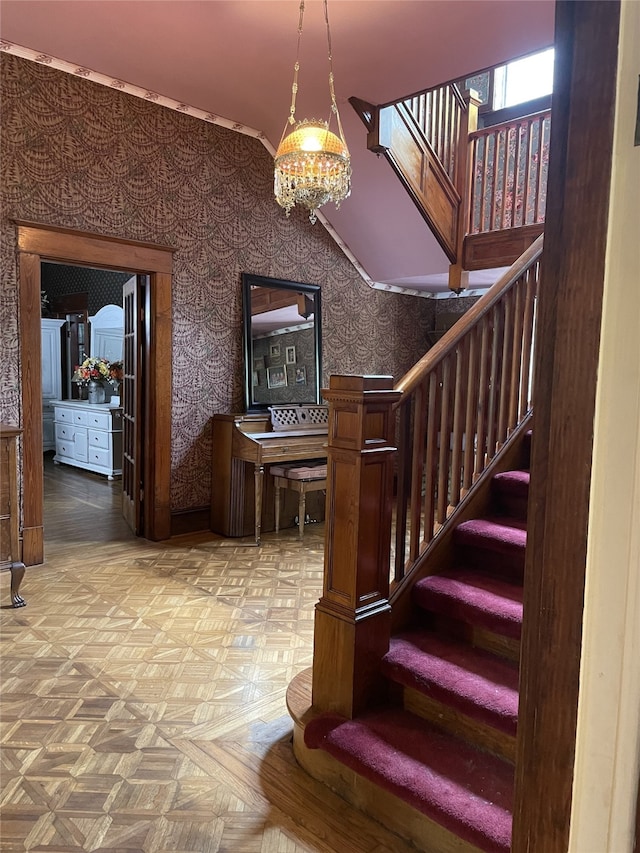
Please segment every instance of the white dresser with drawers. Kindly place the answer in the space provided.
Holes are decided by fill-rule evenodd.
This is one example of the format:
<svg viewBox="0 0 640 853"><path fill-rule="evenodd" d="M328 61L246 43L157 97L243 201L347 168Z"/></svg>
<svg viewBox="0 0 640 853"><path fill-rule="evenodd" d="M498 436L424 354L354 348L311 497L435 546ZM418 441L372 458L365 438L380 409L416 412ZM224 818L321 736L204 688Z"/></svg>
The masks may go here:
<svg viewBox="0 0 640 853"><path fill-rule="evenodd" d="M105 404L96 405L83 401L66 401L54 400L55 448L54 462L71 465L105 475L110 479L122 474L122 409Z"/></svg>

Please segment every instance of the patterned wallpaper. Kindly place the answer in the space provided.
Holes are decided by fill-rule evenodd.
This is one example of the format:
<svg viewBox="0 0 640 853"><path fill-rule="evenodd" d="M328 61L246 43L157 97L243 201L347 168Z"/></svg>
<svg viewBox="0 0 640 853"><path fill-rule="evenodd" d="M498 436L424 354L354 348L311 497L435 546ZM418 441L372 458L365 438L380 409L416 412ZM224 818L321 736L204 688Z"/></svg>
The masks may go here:
<svg viewBox="0 0 640 853"><path fill-rule="evenodd" d="M173 356L165 368L173 373L172 428L172 510L187 509L208 505L211 491L210 417L213 413L242 411L243 399L241 272L320 284L323 291L323 385L331 373L387 373L399 378L427 348L426 330L433 327L434 301L370 289L321 224L310 225L304 211L294 210L288 220L272 198L272 159L258 140L16 56L1 55L1 63L3 150L0 180L1 224L1 296L0 418L20 423L20 369L18 353L16 239L12 218L27 220L175 247L173 299Z"/></svg>

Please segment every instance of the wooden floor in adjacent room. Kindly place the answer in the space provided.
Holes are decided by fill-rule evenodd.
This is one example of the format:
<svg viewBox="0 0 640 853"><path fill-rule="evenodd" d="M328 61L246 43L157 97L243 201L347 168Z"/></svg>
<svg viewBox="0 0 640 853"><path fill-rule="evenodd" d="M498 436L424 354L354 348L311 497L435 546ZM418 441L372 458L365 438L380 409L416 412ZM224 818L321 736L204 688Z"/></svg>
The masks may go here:
<svg viewBox="0 0 640 853"><path fill-rule="evenodd" d="M28 605L20 610L9 608L9 573L0 574L1 663L0 850L70 853L77 851L223 853L408 853L412 849L307 776L294 762L290 742L292 727L285 705L285 690L292 677L311 663L314 606L322 589L323 525L308 525L301 545L295 528L266 535L259 549L249 540L225 540L206 533L155 543L133 538L119 516L120 482L50 463L45 464L45 566L27 569L21 591Z"/></svg>

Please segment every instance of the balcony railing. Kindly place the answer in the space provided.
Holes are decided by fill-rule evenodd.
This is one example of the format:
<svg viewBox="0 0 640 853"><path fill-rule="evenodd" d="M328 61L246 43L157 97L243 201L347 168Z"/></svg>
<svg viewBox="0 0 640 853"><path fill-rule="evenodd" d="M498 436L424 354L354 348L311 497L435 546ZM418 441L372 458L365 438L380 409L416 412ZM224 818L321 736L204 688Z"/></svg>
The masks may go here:
<svg viewBox="0 0 640 853"><path fill-rule="evenodd" d="M469 215L467 233L476 234L544 223L545 213L551 111L547 110L514 121L478 130L470 134L470 151L471 173Z"/></svg>

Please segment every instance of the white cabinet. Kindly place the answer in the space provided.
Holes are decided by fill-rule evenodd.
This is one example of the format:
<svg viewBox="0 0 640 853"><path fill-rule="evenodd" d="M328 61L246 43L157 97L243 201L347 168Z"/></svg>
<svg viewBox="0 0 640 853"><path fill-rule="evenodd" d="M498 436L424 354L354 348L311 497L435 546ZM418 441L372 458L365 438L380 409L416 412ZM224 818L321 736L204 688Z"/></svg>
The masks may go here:
<svg viewBox="0 0 640 853"><path fill-rule="evenodd" d="M50 401L62 397L62 346L61 327L65 324L65 320L44 318L41 321L41 346L42 382L43 430L43 451L55 449L54 413Z"/></svg>
<svg viewBox="0 0 640 853"><path fill-rule="evenodd" d="M108 404L95 405L84 401L66 401L54 400L53 404L55 415L55 450L54 462L72 465L106 475L110 479L122 473L122 409Z"/></svg>

